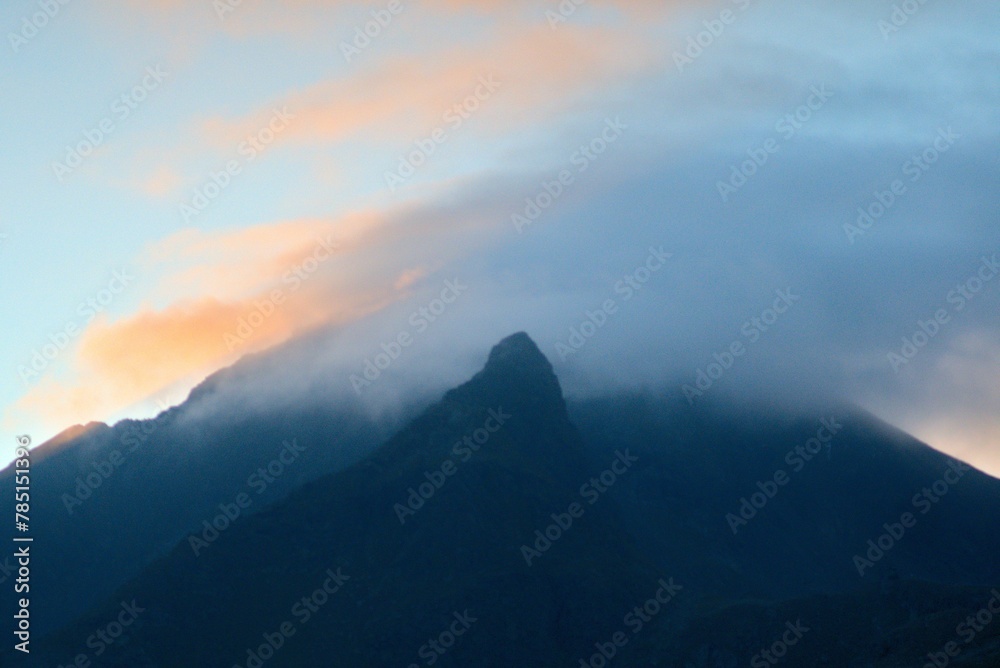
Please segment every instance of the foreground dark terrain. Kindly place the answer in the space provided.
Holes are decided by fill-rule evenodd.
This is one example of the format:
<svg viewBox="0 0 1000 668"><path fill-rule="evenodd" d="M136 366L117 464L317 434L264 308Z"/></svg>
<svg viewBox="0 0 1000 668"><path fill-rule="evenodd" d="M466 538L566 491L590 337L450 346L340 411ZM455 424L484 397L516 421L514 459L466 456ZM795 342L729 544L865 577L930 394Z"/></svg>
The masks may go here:
<svg viewBox="0 0 1000 668"><path fill-rule="evenodd" d="M989 608L1000 609L1000 533L995 529L1000 482L949 458L857 409L837 407L813 416L710 398L697 406L653 396L611 396L567 404L551 365L528 337L519 333L497 344L481 372L422 411L404 412L399 425L366 417L350 405L218 415L193 410L222 380L209 380L183 405L159 417L142 445L78 507L62 496L143 424L98 425L36 451L36 524L41 530L35 624L49 635L33 643L32 657L3 655L3 665L71 666L81 655L94 666L426 666L499 667L656 666L684 668L746 666L1000 666L1000 625ZM278 457L283 473L249 481L246 474ZM0 486L13 484L6 470Z"/></svg>

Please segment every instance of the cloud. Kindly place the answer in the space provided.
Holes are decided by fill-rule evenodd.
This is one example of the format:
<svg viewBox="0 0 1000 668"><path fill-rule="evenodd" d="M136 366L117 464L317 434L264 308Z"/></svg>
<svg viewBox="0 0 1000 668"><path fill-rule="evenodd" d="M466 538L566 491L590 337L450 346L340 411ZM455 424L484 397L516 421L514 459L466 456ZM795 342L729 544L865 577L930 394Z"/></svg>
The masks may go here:
<svg viewBox="0 0 1000 668"><path fill-rule="evenodd" d="M303 21L310 17L315 19L314 11L357 8L358 3L341 0L222 0L233 12L224 11L223 16L228 17L243 13L265 12L279 8L287 14L302 14L299 18ZM419 4L434 11L452 12L468 10L484 13L509 13L513 6L537 7L537 3L530 0L425 0ZM132 10L166 13L204 9L206 3L195 0L123 0L123 4ZM682 4L668 0L587 0L586 3L573 3L578 9L582 5L605 7L615 7L625 12L636 11L647 12L657 10L661 11L673 5ZM365 3L373 6L364 8L366 12L375 9L383 9L388 4L388 0L382 3ZM411 0L398 0L404 9L415 3ZM685 4L693 4L688 0ZM558 10L558 3L554 9Z"/></svg>
<svg viewBox="0 0 1000 668"><path fill-rule="evenodd" d="M114 321L99 317L81 334L78 346L65 356L63 373L47 376L26 392L4 415L18 414L22 421L44 421L56 431L71 422L82 422L115 413L178 384L189 386L246 354L265 349L318 327L347 325L408 296L444 265L481 247L496 233L496 212L488 205L460 202L451 207L427 206L380 213L361 212L337 218L291 220L223 231L183 230L149 246L135 261L150 282L141 308Z"/></svg>
<svg viewBox="0 0 1000 668"><path fill-rule="evenodd" d="M67 381L48 377L30 390L13 408L32 417L56 425L89 420L94 417L112 414L179 383L191 386L212 372L235 361L242 355L270 347L314 326L345 321L361 316L379 304L371 295L348 295L320 300L313 295L291 293L291 286L282 290L261 293L243 301L220 301L209 298L193 302L180 302L161 310L145 309L114 322L96 320L83 335L72 362L73 370Z"/></svg>
<svg viewBox="0 0 1000 668"><path fill-rule="evenodd" d="M204 183L208 174L232 159L248 163L264 151L283 150L267 161L295 161L308 152L317 160L337 159L335 174L342 175L348 161L363 163L345 175L365 174L376 165L395 166L398 154L413 149L413 142L439 128L453 134L460 124L467 143L511 141L511 128L520 126L532 133L558 132L566 119L618 99L627 100L635 83L643 77L660 76L666 49L653 30L633 25L566 24L553 31L544 24L493 25L458 29L461 38L442 44L440 40L400 50L387 50L348 67L338 58L319 68L301 67L305 71L318 73L313 78L287 77L300 83L283 91L268 87L269 97L257 92L257 81L239 106L204 107L184 121L143 136L143 145L128 149L133 156L120 163L122 169L135 169L144 175L133 184L144 194L158 198ZM288 117L270 137L277 111ZM328 180L329 167L306 177ZM179 83L191 78L190 70L175 73ZM488 159L490 149L471 159Z"/></svg>
<svg viewBox="0 0 1000 668"><path fill-rule="evenodd" d="M964 330L943 345L942 353L931 358L925 368L906 375L911 385L906 392L908 400L890 408L898 417L899 423L918 437L1000 477L1000 385L995 381L1000 375L1000 328L975 326ZM982 308L994 308L999 300L993 299L991 304L981 304Z"/></svg>
<svg viewBox="0 0 1000 668"><path fill-rule="evenodd" d="M446 113L478 92L491 98L483 102L485 122L494 135L508 132L511 122L537 123L580 98L603 89L653 64L657 47L622 30L593 27L570 27L554 32L542 27L499 36L490 42L438 50L420 57L397 57L360 72L327 80L277 99L244 118L214 117L203 122L201 139L229 149L264 127L276 108L286 108L295 118L275 141L306 144L342 142L348 139L378 143L394 139L407 142L446 122Z"/></svg>
<svg viewBox="0 0 1000 668"><path fill-rule="evenodd" d="M222 24L228 44L250 49L249 31L274 29L316 49L310 37L336 24L344 29L322 36L336 66L306 67L240 93L237 101L189 111L168 139L180 149L153 157L144 187L150 194L171 190L176 175L204 177L205 171L180 168L186 154L226 154L265 123L274 108L287 105L295 120L278 138L283 153L258 174L268 193L247 193L247 209L283 210L277 174L306 162L302 192L310 189L308 158L320 154L348 176L385 163L441 122L444 113L491 76L501 83L469 127L468 158L429 186L415 178L417 200L404 207L284 220L240 220L241 230L181 230L151 246L136 262L157 279L142 308L115 321L98 321L81 339L72 376L45 383L20 404L66 422L71 409L87 420L181 378L202 375L236 358L224 337L274 289L289 289L318 241L332 234L339 246L333 259L323 262L239 352L262 349L326 323L337 323L336 353L343 368L356 370L406 325L407 315L454 275L471 284L470 297L447 314L379 386L405 395L404 373L420 388L445 386L499 337L522 328L533 334L574 393L649 386L677 393L774 300L774 290L790 288L803 298L715 386L720 393L817 404L833 395L861 403L936 445L979 461L997 461L996 298L983 294L904 372L895 375L885 356L923 318L940 308L950 287L973 271L981 253L995 251L997 52L986 18L929 5L887 45L875 25L892 3L865 5L824 2L806 9L755 3L681 74L670 57L721 8L691 1L664 23L608 10L627 3L586 3L571 21L551 31L538 4L436 0L411 7L395 41L346 68L336 45L375 6L349 9L341 2L302 2L269 27L264 25L279 5L246 2ZM600 128L602 116L617 108L631 129L552 203L522 235L509 222ZM864 237L851 244L843 227L933 141L939 127L951 124L963 139L917 180ZM619 299L619 312L578 352L560 360L556 345L609 298ZM665 268L627 303L615 287L657 245L675 254ZM770 137L781 145L727 201L720 200L718 187ZM788 137L775 124L805 104L812 86L827 83L835 95ZM219 30L210 5L180 1L148 4L166 13L201 11L195 30ZM296 371L345 384L347 374L331 375L321 356L304 355ZM641 1L630 6L662 17L666 11Z"/></svg>
<svg viewBox="0 0 1000 668"><path fill-rule="evenodd" d="M153 197L162 198L174 193L182 183L182 178L178 173L169 167L163 166L141 182L140 189L147 194Z"/></svg>

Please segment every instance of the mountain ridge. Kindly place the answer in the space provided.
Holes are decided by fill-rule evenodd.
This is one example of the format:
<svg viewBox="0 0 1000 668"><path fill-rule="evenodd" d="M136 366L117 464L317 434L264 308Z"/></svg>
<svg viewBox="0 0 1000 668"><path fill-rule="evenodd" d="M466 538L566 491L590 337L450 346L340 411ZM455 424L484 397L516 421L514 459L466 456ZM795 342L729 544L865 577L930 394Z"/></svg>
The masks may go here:
<svg viewBox="0 0 1000 668"><path fill-rule="evenodd" d="M149 654L156 665L233 665L278 619L289 592L306 590L327 570L341 568L352 578L317 618L274 658L272 665L310 665L336 657L339 665L412 664L443 619L466 613L477 620L459 645L434 660L446 666L576 665L622 626L621 613L642 602L664 582L678 591L636 639L620 649L621 656L687 667L705 665L707 655L737 660L749 637L766 639L771 615L808 613L828 623L849 624L844 633L871 647L856 650L881 666L932 649L919 624L934 625L933 640L947 634L922 596L957 610L985 595L1000 578L996 563L969 561L968 550L988 555L996 544L976 505L998 497L996 481L975 472L864 579L850 573L850 556L897 506L896 492L920 481L946 458L901 433L889 434L846 416L831 449L802 469L800 478L772 498L742 535L731 535L724 517L786 453L805 443L818 426L810 421L671 411L614 397L569 409L550 363L526 335L519 333L493 347L482 370L416 416L409 424L355 464L302 485L261 512L235 521L199 556L185 540L111 597L138 600L152 611L129 645ZM107 614L107 604L47 641L64 649ZM878 608L893 586L901 592L910 613ZM942 535L955 545L951 564L931 549ZM746 606L764 617L748 624L724 612ZM718 641L700 631L696 643L684 640L683 630L696 627L724 634ZM823 522L859 524L849 535L827 530ZM113 653L117 660L142 666L126 647ZM975 650L994 657L990 633ZM838 665L816 653L804 665ZM906 478L886 486L883 472L894 471ZM885 622L876 628L867 621L871 607ZM853 503L843 490L871 495ZM851 464L866 453L868 472ZM516 646L497 645L496 638L517 638ZM927 574L941 582L924 586L918 581Z"/></svg>

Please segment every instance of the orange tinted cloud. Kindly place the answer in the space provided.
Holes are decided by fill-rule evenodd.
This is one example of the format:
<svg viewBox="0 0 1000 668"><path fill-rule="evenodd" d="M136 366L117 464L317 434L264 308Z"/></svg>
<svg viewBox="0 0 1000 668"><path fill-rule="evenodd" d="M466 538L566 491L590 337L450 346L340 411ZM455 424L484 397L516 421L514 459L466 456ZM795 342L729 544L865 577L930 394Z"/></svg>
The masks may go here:
<svg viewBox="0 0 1000 668"><path fill-rule="evenodd" d="M315 295L293 293L290 287L260 293L240 302L224 302L210 298L175 304L164 310L145 310L116 322L97 321L83 334L74 359L75 375L71 381L60 381L49 377L30 390L14 407L57 426L86 421L120 410L179 382L195 383L214 371L235 361L244 354L261 350L286 340L297 332L322 324L335 324L355 319L385 304L371 295L343 295L334 299L314 299Z"/></svg>
<svg viewBox="0 0 1000 668"><path fill-rule="evenodd" d="M475 251L492 234L499 234L496 211L409 211L392 216L361 212L336 219L292 220L228 231L184 230L152 245L135 262L156 285L148 288L145 306L116 321L98 318L81 334L77 347L66 352L62 374L43 377L6 413L48 424L54 432L70 424L105 418L174 386L189 387L245 354L266 349L313 327L351 323L410 294L429 274L453 258Z"/></svg>
<svg viewBox="0 0 1000 668"><path fill-rule="evenodd" d="M164 197L175 191L182 183L181 176L169 167L161 167L149 177L141 183L141 188L145 193L154 197Z"/></svg>
<svg viewBox="0 0 1000 668"><path fill-rule="evenodd" d="M306 219L259 225L237 230L208 232L192 228L180 231L153 245L141 255L140 265L167 267L168 273L161 278L156 295L162 300L193 299L203 295L207 286L211 286L212 294L219 298L238 300L261 291L273 285L286 270L312 252L311 246L317 246L324 241L331 247L339 243L334 238L334 222L324 219Z"/></svg>
<svg viewBox="0 0 1000 668"><path fill-rule="evenodd" d="M271 9L281 9L287 13L321 9L357 8L359 3L346 0L220 0L231 7L235 12L224 11L223 15L228 17L239 12L251 13ZM509 12L512 6L518 5L558 11L559 3L540 3L535 0L421 0L420 5L439 10L454 11L471 9L486 13ZM189 10L202 10L213 5L200 0L124 0L123 4L134 10L161 12L175 12ZM679 2L667 0L588 0L578 5L611 6L627 12L638 11L648 12L657 9L664 9ZM380 2L367 2L371 9L384 9L388 1ZM404 8L414 0L398 0ZM688 0L685 4L705 4Z"/></svg>
<svg viewBox="0 0 1000 668"><path fill-rule="evenodd" d="M168 34L184 35L176 40L178 55L185 54L206 35L222 32L235 39L250 39L263 35L280 35L295 39L332 40L337 43L353 34L354 29L373 19L372 12L385 12L391 0L367 0L363 3L340 0L239 0L161 0L112 0L99 8L106 23L116 26L121 25L123 14L129 14L129 24L138 24ZM457 30L463 30L459 22L486 18L494 25L511 25L523 30L537 25L548 30L553 16L564 16L566 22L557 24L560 30L567 26L592 24L596 12L606 15L609 11L626 20L647 23L662 18L675 6L709 4L687 0L587 0L579 4L570 0L398 0L402 9L393 20L396 24L454 20Z"/></svg>
<svg viewBox="0 0 1000 668"><path fill-rule="evenodd" d="M156 141L142 151L139 160L148 172L140 186L144 193L159 196L203 178L205 163L231 158L235 148L261 136L263 144L328 149L346 141L392 151L438 128L450 129L454 108L480 89L483 77L499 85L474 113L469 129L480 135L506 136L525 126L559 120L564 112L589 108L614 98L617 90L652 72L660 77L666 61L666 45L649 23L637 19L601 24L578 21L562 24L554 31L544 18L526 22L494 22L485 27L456 26L457 39L442 45L439 40L425 44L411 34L402 39L408 53L385 49L345 67L336 42L328 33L321 37L335 53L326 72L313 83L290 90L275 90L240 112L207 111L188 120L167 147ZM203 16L200 30L219 29L213 17ZM288 123L275 121L275 109L288 111ZM313 20L310 25L339 25L343 23ZM253 13L245 0L238 14ZM280 127L271 140L268 124ZM182 176L183 184L171 178L174 173ZM185 4L180 0L163 9ZM442 3L453 8L463 3ZM350 166L337 162L341 170ZM316 3L328 7L337 3Z"/></svg>
<svg viewBox="0 0 1000 668"><path fill-rule="evenodd" d="M34 387L18 404L19 409L65 423L85 421L107 413L109 408L119 408L154 393L176 380L209 368L227 357L223 335L247 309L243 304L227 304L206 300L199 303L178 305L161 312L145 311L124 320L113 323L96 321L81 338L74 362L76 378L69 382L47 378ZM265 336L279 328L285 318L280 316L266 325Z"/></svg>
<svg viewBox="0 0 1000 668"><path fill-rule="evenodd" d="M511 123L527 124L562 110L571 102L654 65L662 55L659 46L644 41L633 32L608 28L569 26L553 32L545 26L503 35L487 44L448 49L419 59L401 57L347 78L324 81L275 102L242 119L216 117L203 122L201 141L209 141L220 147L231 147L264 128L276 107L286 107L295 117L275 141L305 144L363 139L382 143L388 138L408 140L442 124L446 113L478 90L485 91L482 81L494 83L489 100L484 102L476 121L498 132L510 132Z"/></svg>
<svg viewBox="0 0 1000 668"><path fill-rule="evenodd" d="M253 310L252 302L225 303L209 298L198 302L178 304L162 311L145 311L114 324L105 323L92 327L81 341L78 358L81 365L109 379L125 394L139 396L150 394L181 376L204 370L232 356L225 342L226 335L235 333L238 321ZM276 309L258 325L250 344L276 341L291 333L294 316L284 309Z"/></svg>

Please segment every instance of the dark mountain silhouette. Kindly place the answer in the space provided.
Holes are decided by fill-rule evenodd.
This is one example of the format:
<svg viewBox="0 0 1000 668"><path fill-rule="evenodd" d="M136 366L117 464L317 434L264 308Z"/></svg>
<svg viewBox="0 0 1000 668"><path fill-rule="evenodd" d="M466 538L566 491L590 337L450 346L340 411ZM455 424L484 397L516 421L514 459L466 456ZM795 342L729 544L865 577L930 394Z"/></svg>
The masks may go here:
<svg viewBox="0 0 1000 668"><path fill-rule="evenodd" d="M32 529L38 548L32 564L37 573L45 573L46 585L33 590L33 626L37 633L52 631L95 606L193 530L222 503L232 502L239 493L247 493L253 500L245 514L252 514L309 480L351 464L391 435L400 422L385 415L377 419L362 408L352 394L337 395L336 401L323 402L324 394L317 390L317 400L264 406L232 395L241 378L252 374L266 359L252 357L214 375L193 390L186 402L149 420L126 420L111 427L98 422L69 429L32 451ZM280 467L280 475L260 476L257 469L268 467L293 440L297 446L295 460ZM13 499L13 470L9 467L0 473L0 495ZM12 550L0 552L0 565L8 558Z"/></svg>
<svg viewBox="0 0 1000 668"><path fill-rule="evenodd" d="M81 652L101 666L561 666L602 665L703 667L772 664L759 654L780 642L785 666L920 666L952 640L962 647L948 665L1000 666L1000 620L965 642L955 628L989 602L1000 579L1000 542L994 520L1000 482L957 462L855 409L841 409L807 418L716 400L698 409L653 396L609 397L567 405L550 364L525 334L517 334L496 345L482 371L423 412L381 447L344 469L306 483L266 508L218 532L198 529L81 619L40 643L33 660L64 664ZM132 602L143 610L114 644L88 650L88 639ZM857 559L907 514L915 520L858 574ZM211 507L188 527L219 513ZM271 414L253 423L263 430Z"/></svg>
<svg viewBox="0 0 1000 668"><path fill-rule="evenodd" d="M728 595L793 597L801 594L852 590L862 580L852 559L906 512L914 514L917 523L880 563L865 569L864 582L889 577L973 585L996 584L1000 579L1000 532L990 531L987 514L1000 505L1000 481L956 461L855 407L838 406L810 418L778 413L771 409L735 407L724 400L692 411L682 399L672 404L649 397L615 397L590 401L573 407L572 416L594 452L630 447L644 463L614 491L633 532L646 540L645 552L662 556L664 564L690 564L692 571L678 573L700 581L731 568L736 578L718 581ZM956 480L939 499L932 488L947 476ZM750 504L745 522L739 512L754 495L766 502L760 510ZM708 548L696 562L687 557L690 546ZM827 437L826 424L837 430L828 443L818 443L817 433ZM787 483L780 486L773 482L778 471L786 473Z"/></svg>

